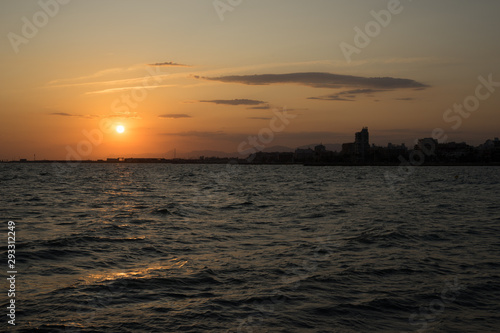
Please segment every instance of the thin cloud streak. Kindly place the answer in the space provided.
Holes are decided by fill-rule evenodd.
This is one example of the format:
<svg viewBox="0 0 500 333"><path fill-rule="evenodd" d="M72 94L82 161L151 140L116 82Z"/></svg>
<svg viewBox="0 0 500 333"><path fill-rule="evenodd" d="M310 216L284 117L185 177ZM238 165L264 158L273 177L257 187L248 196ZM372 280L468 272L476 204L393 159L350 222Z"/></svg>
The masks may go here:
<svg viewBox="0 0 500 333"><path fill-rule="evenodd" d="M325 96L315 97L310 97L307 99L313 100L336 101L355 101L358 95L369 95L374 93L391 91L391 89L356 89L352 90L343 91L338 93Z"/></svg>
<svg viewBox="0 0 500 333"><path fill-rule="evenodd" d="M269 117L247 117L247 119L258 120L270 120L273 118Z"/></svg>
<svg viewBox="0 0 500 333"><path fill-rule="evenodd" d="M157 117L161 118L172 119L189 118L192 118L192 116L185 114L164 114Z"/></svg>
<svg viewBox="0 0 500 333"><path fill-rule="evenodd" d="M264 106L259 106L249 107L246 109L261 110L270 110L271 108L271 106L269 105L262 105Z"/></svg>
<svg viewBox="0 0 500 333"><path fill-rule="evenodd" d="M148 66L164 66L181 67L192 67L192 66L184 64L176 63L171 61L169 62L162 62L158 63L148 64Z"/></svg>
<svg viewBox="0 0 500 333"><path fill-rule="evenodd" d="M46 84L50 85L54 85L58 83L66 82L70 82L81 81L83 80L96 78L108 75L127 72L134 71L144 67L144 65L142 64L137 64L129 67L120 67L107 69L96 72L95 73L90 75L73 78L62 79L58 79L50 81Z"/></svg>
<svg viewBox="0 0 500 333"><path fill-rule="evenodd" d="M118 85L122 84L135 85L142 84L146 80L153 80L159 82L164 80L168 78L173 78L173 74L160 74L162 75L147 76L135 77L137 78L124 79L105 81L97 81L91 82L77 83L54 85L47 85L42 88L56 88L71 87L81 86L104 85Z"/></svg>
<svg viewBox="0 0 500 333"><path fill-rule="evenodd" d="M70 117L76 117L90 119L94 118L98 118L100 116L94 115L86 115L72 114L64 112L53 112L47 114L51 116Z"/></svg>
<svg viewBox="0 0 500 333"><path fill-rule="evenodd" d="M50 115L57 116L61 116L70 117L79 116L77 115L71 114L63 112L55 112L48 114Z"/></svg>
<svg viewBox="0 0 500 333"><path fill-rule="evenodd" d="M345 101L352 102L355 100L347 98L343 98L337 95L328 95L330 96L315 97L311 97L307 98L310 100L314 100L331 101Z"/></svg>
<svg viewBox="0 0 500 333"><path fill-rule="evenodd" d="M86 95L93 94L100 94L113 93L123 91L127 91L135 89L146 89L150 90L163 87L173 87L177 85L154 85L146 86L142 85L138 86L129 86L125 87L113 88L95 91L85 93Z"/></svg>
<svg viewBox="0 0 500 333"><path fill-rule="evenodd" d="M198 102L207 103L212 103L220 105L231 105L235 106L242 105L255 105L266 104L267 102L257 100L247 99L234 99L230 100L201 100Z"/></svg>
<svg viewBox="0 0 500 333"><path fill-rule="evenodd" d="M227 134L222 131L216 131L212 132L208 131L185 131L187 132L167 133L161 133L158 135L165 136L170 136L191 137L212 138L218 138L225 137Z"/></svg>

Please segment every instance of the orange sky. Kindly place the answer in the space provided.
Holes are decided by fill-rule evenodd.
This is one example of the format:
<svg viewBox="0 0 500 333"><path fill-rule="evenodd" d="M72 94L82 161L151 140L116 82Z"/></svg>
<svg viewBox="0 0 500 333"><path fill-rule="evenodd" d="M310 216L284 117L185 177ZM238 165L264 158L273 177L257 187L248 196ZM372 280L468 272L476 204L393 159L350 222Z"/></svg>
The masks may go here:
<svg viewBox="0 0 500 333"><path fill-rule="evenodd" d="M294 148L305 144L350 142L363 126L369 126L371 142L382 145L404 142L410 146L416 138L429 137L435 128L442 128L450 141L465 141L474 145L499 135L500 88L494 84L487 87L478 78L500 83L500 47L495 41L500 24L496 18L500 5L497 1L482 1L481 5L468 1L401 1L397 7L394 1L342 1L254 0L231 6L226 0L223 7L216 1L82 1L43 0L39 1L0 1L1 30L0 69L2 73L0 97L0 160L24 158L63 159L75 154L86 160L116 156L148 156L171 157L175 148L179 154L201 150L235 152L251 136L272 132L272 139L264 140L267 147L280 145ZM277 130L270 122L283 110L295 117ZM453 111L454 104L464 104L475 111ZM122 124L126 132L119 134L113 129ZM346 45L357 50L346 57ZM103 128L103 123L113 126L110 132Z"/></svg>

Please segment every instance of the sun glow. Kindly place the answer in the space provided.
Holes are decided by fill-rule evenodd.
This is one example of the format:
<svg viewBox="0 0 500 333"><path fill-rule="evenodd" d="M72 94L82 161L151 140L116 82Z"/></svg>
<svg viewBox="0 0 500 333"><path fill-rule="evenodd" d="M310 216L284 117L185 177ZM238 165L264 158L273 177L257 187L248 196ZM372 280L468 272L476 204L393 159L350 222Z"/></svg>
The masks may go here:
<svg viewBox="0 0 500 333"><path fill-rule="evenodd" d="M123 133L125 130L124 126L120 125L116 126L116 132L119 133Z"/></svg>

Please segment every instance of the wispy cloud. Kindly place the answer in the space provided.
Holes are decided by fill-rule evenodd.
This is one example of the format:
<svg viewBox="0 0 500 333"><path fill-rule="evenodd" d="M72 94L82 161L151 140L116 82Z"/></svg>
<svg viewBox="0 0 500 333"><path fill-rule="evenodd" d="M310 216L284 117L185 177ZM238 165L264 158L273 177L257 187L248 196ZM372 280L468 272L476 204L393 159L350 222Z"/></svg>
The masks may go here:
<svg viewBox="0 0 500 333"><path fill-rule="evenodd" d="M164 114L157 117L161 118L174 119L185 118L193 118L189 115L185 114Z"/></svg>
<svg viewBox="0 0 500 333"><path fill-rule="evenodd" d="M143 69L145 65L139 64L127 67L110 68L110 69L101 70L89 75L74 78L60 79L54 80L47 83L49 85L59 85L63 83L73 82L73 83L77 82L101 77L111 75L133 71L136 71L142 67Z"/></svg>
<svg viewBox="0 0 500 333"><path fill-rule="evenodd" d="M333 94L335 95L331 95L316 97L309 97L308 99L314 100L333 101L347 101L351 102L355 100L352 99L340 97L339 95Z"/></svg>
<svg viewBox="0 0 500 333"><path fill-rule="evenodd" d="M201 100L198 102L208 103L212 103L222 105L255 105L266 104L266 102L257 100L247 99L233 99L231 100Z"/></svg>
<svg viewBox="0 0 500 333"><path fill-rule="evenodd" d="M261 110L267 110L271 109L271 106L269 105L263 105L259 106L249 107L246 109Z"/></svg>
<svg viewBox="0 0 500 333"><path fill-rule="evenodd" d="M171 136L192 137L198 137L205 138L209 137L212 138L216 137L219 138L226 136L226 133L222 131L185 131L187 132L166 133L160 133L160 135L165 136Z"/></svg>
<svg viewBox="0 0 500 333"><path fill-rule="evenodd" d="M100 116L94 115L88 115L72 114L64 112L52 112L47 114L52 116L71 117L75 117L91 119L92 118L97 118Z"/></svg>
<svg viewBox="0 0 500 333"><path fill-rule="evenodd" d="M115 88L104 89L104 90L93 91L85 93L86 95L89 94L99 94L114 93L124 91L128 91L136 89L145 89L150 90L163 87L173 87L177 85L170 84L168 85L150 85L146 86L146 85L135 86L131 86Z"/></svg>
<svg viewBox="0 0 500 333"><path fill-rule="evenodd" d="M43 88L54 88L71 87L86 86L101 85L105 86L122 85L134 85L132 86L123 87L117 88L122 90L131 89L137 87L145 87L144 83L149 82L153 80L156 82L160 82L166 79L174 77L174 74L159 74L152 76L144 76L132 78L106 81L81 82L77 83L57 84L48 84ZM153 87L161 87L156 85Z"/></svg>
<svg viewBox="0 0 500 333"><path fill-rule="evenodd" d="M126 112L118 113L107 115L88 115L74 114L63 112L52 112L47 114L51 116L70 117L74 117L91 119L96 118L119 118L138 119L142 119L138 116L137 112Z"/></svg>
<svg viewBox="0 0 500 333"><path fill-rule="evenodd" d="M99 71L90 75L72 78L54 80L49 82L41 88L51 89L58 88L74 87L97 86L121 86L114 91L138 88L149 88L166 87L166 85L159 85L164 79L175 77L184 77L187 75L181 73L175 74L165 73L159 68L153 68L144 64L140 64L122 68L113 68ZM97 93L104 93L115 92L112 90L106 89L88 93L88 94ZM130 78L120 78L125 76L125 74L134 76ZM104 76L108 80L101 80Z"/></svg>
<svg viewBox="0 0 500 333"><path fill-rule="evenodd" d="M270 120L273 118L269 117L249 117L246 119L261 120Z"/></svg>
<svg viewBox="0 0 500 333"><path fill-rule="evenodd" d="M366 88L368 89L358 89L343 91L338 93L325 96L315 97L309 97L308 99L314 100L337 101L353 101L355 100L357 96L361 94L368 95L375 93L382 92L391 91L391 89L372 89Z"/></svg>
<svg viewBox="0 0 500 333"><path fill-rule="evenodd" d="M51 112L53 113L49 113L49 115L59 116L63 116L68 117L79 116L77 115L71 114L63 112Z"/></svg>
<svg viewBox="0 0 500 333"><path fill-rule="evenodd" d="M192 66L184 64L176 63L171 61L169 62L163 62L148 64L148 66L164 66L181 67L192 67Z"/></svg>
<svg viewBox="0 0 500 333"><path fill-rule="evenodd" d="M388 91L389 90L375 89L357 89L353 90L349 90L340 92L339 95L347 95L354 96L360 94L370 94L378 92Z"/></svg>
<svg viewBox="0 0 500 333"><path fill-rule="evenodd" d="M267 104L268 105L255 106L251 107L247 107L248 110L280 110L282 109L290 112L293 111L306 111L310 109L306 108L294 108L280 107L274 106Z"/></svg>
<svg viewBox="0 0 500 333"><path fill-rule="evenodd" d="M424 88L428 87L427 85L410 79L387 77L366 77L336 74L321 72L306 72L304 73L273 74L239 75L215 77L199 77L206 80L217 81L228 83L237 83L249 85L293 84L297 84L317 88L364 88L387 89L420 88Z"/></svg>

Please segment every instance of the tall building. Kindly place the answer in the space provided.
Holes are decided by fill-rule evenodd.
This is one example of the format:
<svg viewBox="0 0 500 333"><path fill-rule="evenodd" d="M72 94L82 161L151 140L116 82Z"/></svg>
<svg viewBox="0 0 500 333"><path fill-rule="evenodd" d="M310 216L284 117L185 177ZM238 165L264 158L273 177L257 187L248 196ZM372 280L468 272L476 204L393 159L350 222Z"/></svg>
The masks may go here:
<svg viewBox="0 0 500 333"><path fill-rule="evenodd" d="M355 133L355 135L354 152L359 162L365 162L368 158L370 149L368 128L364 127L360 132Z"/></svg>

